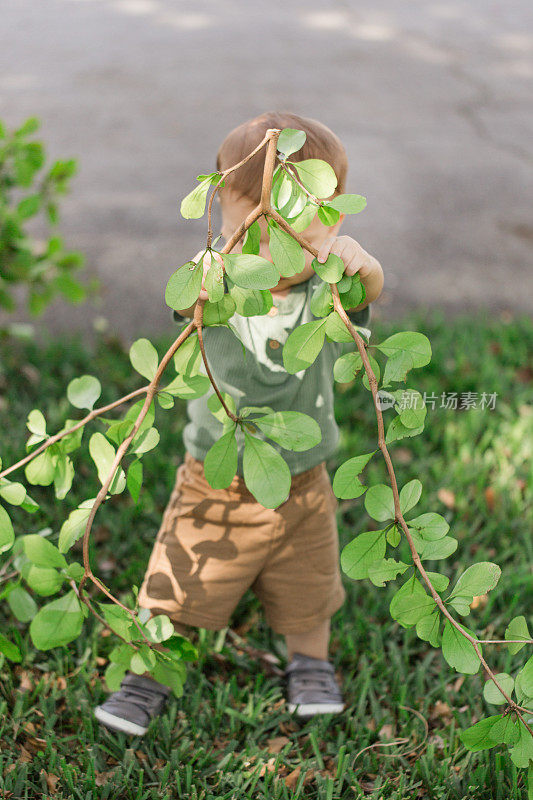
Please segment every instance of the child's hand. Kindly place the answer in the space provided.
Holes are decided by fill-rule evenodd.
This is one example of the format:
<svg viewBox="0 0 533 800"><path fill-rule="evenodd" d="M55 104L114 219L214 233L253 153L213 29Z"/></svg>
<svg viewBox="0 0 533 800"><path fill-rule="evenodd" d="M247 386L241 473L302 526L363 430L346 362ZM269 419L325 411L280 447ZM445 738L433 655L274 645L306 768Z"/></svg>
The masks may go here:
<svg viewBox="0 0 533 800"><path fill-rule="evenodd" d="M369 259L375 260L361 246L356 240L349 236L343 235L335 237L328 237L321 246L316 259L321 263L325 262L330 254L334 254L340 257L345 265L345 274L350 276L360 272L362 278L368 275L371 268Z"/></svg>
<svg viewBox="0 0 533 800"><path fill-rule="evenodd" d="M333 237L328 237L320 247L317 258L320 263L324 263L330 254L335 254L341 258L345 266L344 274L352 276L358 272L366 291L366 300L360 307L361 309L378 298L383 288L383 272L379 261L364 250L358 242L348 235Z"/></svg>

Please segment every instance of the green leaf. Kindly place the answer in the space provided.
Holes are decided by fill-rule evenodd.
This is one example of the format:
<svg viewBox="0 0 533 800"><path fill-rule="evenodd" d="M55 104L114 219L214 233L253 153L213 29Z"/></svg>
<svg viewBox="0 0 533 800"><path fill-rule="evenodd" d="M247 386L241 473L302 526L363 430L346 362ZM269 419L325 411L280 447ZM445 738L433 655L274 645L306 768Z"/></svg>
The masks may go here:
<svg viewBox="0 0 533 800"><path fill-rule="evenodd" d="M139 459L135 459L130 465L127 471L126 485L135 504L137 504L139 499L143 478L143 468L142 463Z"/></svg>
<svg viewBox="0 0 533 800"><path fill-rule="evenodd" d="M117 663L110 663L107 667L104 675L107 686L111 692L115 692L119 690L123 679L125 676L127 667ZM133 649L129 653L134 654ZM129 666L131 655L127 666Z"/></svg>
<svg viewBox="0 0 533 800"><path fill-rule="evenodd" d="M138 432L133 439L131 443L131 452L140 455L150 451L157 446L160 440L160 435L158 431L154 426L146 430Z"/></svg>
<svg viewBox="0 0 533 800"><path fill-rule="evenodd" d="M20 586L17 586L11 590L7 598L8 604L13 614L19 622L26 623L30 621L35 615L38 609L35 602L29 593Z"/></svg>
<svg viewBox="0 0 533 800"><path fill-rule="evenodd" d="M518 726L518 738L515 745L510 749L509 754L514 765L520 768L527 768L533 761L533 737L521 722Z"/></svg>
<svg viewBox="0 0 533 800"><path fill-rule="evenodd" d="M332 311L326 319L326 334L330 340L337 342L352 343L354 342L352 335L341 318L337 311Z"/></svg>
<svg viewBox="0 0 533 800"><path fill-rule="evenodd" d="M49 596L56 593L61 587L65 577L55 569L38 567L27 561L21 568L21 575L31 589L38 594L42 596Z"/></svg>
<svg viewBox="0 0 533 800"><path fill-rule="evenodd" d="M223 254L224 264L227 273L229 277L234 283L243 288L262 290L273 288L280 281L280 275L276 266L269 261L259 256L247 254Z"/></svg>
<svg viewBox="0 0 533 800"><path fill-rule="evenodd" d="M485 683L483 689L483 696L487 702L497 705L503 704L507 702L504 696L496 686L492 679L489 678ZM496 680L506 693L511 697L514 687L514 678L507 673L503 672L495 675Z"/></svg>
<svg viewBox="0 0 533 800"><path fill-rule="evenodd" d="M98 379L90 375L85 375L74 379L68 384L67 391L67 396L70 403L77 408L92 410L96 401L100 396L101 392L101 385Z"/></svg>
<svg viewBox="0 0 533 800"><path fill-rule="evenodd" d="M133 622L131 615L124 609L118 606L114 603L98 603L99 607L106 622L109 628L128 642L132 640Z"/></svg>
<svg viewBox="0 0 533 800"><path fill-rule="evenodd" d="M46 437L46 422L44 416L41 411L34 409L28 413L27 426L30 432L38 436Z"/></svg>
<svg viewBox="0 0 533 800"><path fill-rule="evenodd" d="M322 439L320 427L313 418L304 413L292 411L276 412L254 419L253 423L262 430L265 435L279 444L286 449L298 452L307 450L317 445Z"/></svg>
<svg viewBox="0 0 533 800"><path fill-rule="evenodd" d="M270 238L269 241L269 249L274 264L281 276L290 277L302 272L305 267L305 255L303 250L296 240L277 225L269 221L268 228Z"/></svg>
<svg viewBox="0 0 533 800"><path fill-rule="evenodd" d="M83 621L83 615L80 604L75 592L71 590L65 595L49 603L41 608L33 619L30 626L30 636L35 647L40 650L47 650L67 644L77 638L81 632Z"/></svg>
<svg viewBox="0 0 533 800"><path fill-rule="evenodd" d="M141 644L136 652L132 656L130 664L130 670L136 674L141 675L146 671L152 670L156 663L156 657L154 652L144 644Z"/></svg>
<svg viewBox="0 0 533 800"><path fill-rule="evenodd" d="M35 485L47 486L54 480L55 468L55 462L49 448L38 455L25 466L25 474L26 478L30 484Z"/></svg>
<svg viewBox="0 0 533 800"><path fill-rule="evenodd" d="M318 319L301 325L294 329L288 337L283 349L283 360L285 368L290 374L294 374L308 367L314 362L322 348L324 341L326 319Z"/></svg>
<svg viewBox="0 0 533 800"><path fill-rule="evenodd" d="M288 498L291 484L291 474L288 466L281 456L270 444L251 435L245 431L245 439L243 461L243 469L245 484L256 500L266 508L276 508Z"/></svg>
<svg viewBox="0 0 533 800"><path fill-rule="evenodd" d="M155 643L160 643L165 641L174 635L174 627L168 616L164 615L157 615L148 620L144 627L145 632L147 633L151 641Z"/></svg>
<svg viewBox="0 0 533 800"><path fill-rule="evenodd" d="M204 465L204 472L206 479L213 489L218 489L227 488L231 483L237 471L237 464L238 454L234 428L228 431L210 447L205 456Z"/></svg>
<svg viewBox="0 0 533 800"><path fill-rule="evenodd" d="M495 743L501 744L505 744L509 746L516 744L519 738L519 724L517 720L513 718L513 714L509 713L500 718L491 728L489 736Z"/></svg>
<svg viewBox="0 0 533 800"><path fill-rule="evenodd" d="M212 184L219 181L221 176L217 173L211 173L203 180L181 201L180 210L181 215L186 219L197 219L202 217L205 211L207 195Z"/></svg>
<svg viewBox="0 0 533 800"><path fill-rule="evenodd" d="M335 225L339 221L340 217L340 213L334 209L329 207L326 205L321 205L318 209L317 215L320 220L325 226L329 227Z"/></svg>
<svg viewBox="0 0 533 800"><path fill-rule="evenodd" d="M400 542L402 537L400 528L395 524L387 533L387 540L390 545L394 547L398 546Z"/></svg>
<svg viewBox="0 0 533 800"><path fill-rule="evenodd" d="M202 258L198 262L190 261L186 263L175 271L171 276L166 286L165 295L165 302L171 308L178 311L186 309L190 307L195 303L199 296L202 283L203 271Z"/></svg>
<svg viewBox="0 0 533 800"><path fill-rule="evenodd" d="M207 401L207 406L208 408L216 419L223 424L229 423L234 424L230 417L228 417L225 410L216 394L212 394ZM234 399L227 392L222 392L222 396L226 405L231 412L236 416L236 405Z"/></svg>
<svg viewBox="0 0 533 800"><path fill-rule="evenodd" d="M410 428L417 428L423 425L427 411L422 395L416 391L411 389L408 391L402 390L394 393L398 401L395 405L395 407L403 426Z"/></svg>
<svg viewBox="0 0 533 800"><path fill-rule="evenodd" d="M515 686L515 690L519 703L527 702L532 705L533 701L533 656L531 656L526 663L518 673L516 677Z"/></svg>
<svg viewBox="0 0 533 800"><path fill-rule="evenodd" d="M180 346L173 356L174 364L176 371L180 374L189 376L198 374L199 369L201 362L201 354L197 332L189 336Z"/></svg>
<svg viewBox="0 0 533 800"><path fill-rule="evenodd" d="M430 614L420 618L416 624L416 632L418 637L424 641L428 641L431 646L435 647L439 647L441 643L440 624L440 616L437 607Z"/></svg>
<svg viewBox="0 0 533 800"><path fill-rule="evenodd" d="M360 212L365 208L367 203L365 197L355 194L340 194L328 201L327 206L345 214L355 214Z"/></svg>
<svg viewBox="0 0 533 800"><path fill-rule="evenodd" d="M222 265L211 255L211 264L205 278L204 285L208 295L209 300L213 303L218 303L224 296L224 274Z"/></svg>
<svg viewBox="0 0 533 800"><path fill-rule="evenodd" d="M383 530L378 531L372 531L363 533L359 535L344 547L341 553L341 567L348 577L355 579L361 579L369 577L369 567L377 561L379 562L383 559L386 549L386 538Z"/></svg>
<svg viewBox="0 0 533 800"><path fill-rule="evenodd" d="M1 505L0 507L0 553L6 552L12 547L15 537L13 526L8 513Z"/></svg>
<svg viewBox="0 0 533 800"><path fill-rule="evenodd" d="M365 498L365 507L369 515L374 519L378 521L383 521L395 518L395 514L393 494L391 487L382 484L378 484L368 488Z"/></svg>
<svg viewBox="0 0 533 800"><path fill-rule="evenodd" d="M23 484L16 482L11 482L6 479L0 479L0 497L12 505L21 505L24 501L26 497L26 490Z"/></svg>
<svg viewBox="0 0 533 800"><path fill-rule="evenodd" d="M411 510L419 501L422 491L422 483L417 479L413 479L404 486L402 488L399 495L400 503L400 508L403 514L404 514Z"/></svg>
<svg viewBox="0 0 533 800"><path fill-rule="evenodd" d="M246 317L266 314L272 307L273 303L271 291L265 290L261 290L245 289L235 284L228 278L228 287L230 296L234 300L236 313Z"/></svg>
<svg viewBox="0 0 533 800"><path fill-rule="evenodd" d="M58 545L61 553L66 553L76 541L83 536L90 513L92 507L96 498L92 498L82 502L78 507L71 512L63 524L60 531Z"/></svg>
<svg viewBox="0 0 533 800"><path fill-rule="evenodd" d="M386 437L386 443L389 444L395 441L398 441L405 438L413 437L420 434L424 429L423 425L417 428L411 428L404 425L398 415L397 417L393 418L387 430ZM362 382L365 383L365 377Z"/></svg>
<svg viewBox="0 0 533 800"><path fill-rule="evenodd" d="M296 170L301 182L311 194L318 198L326 198L333 194L337 185L337 178L333 169L327 162L317 159L308 159L291 164Z"/></svg>
<svg viewBox="0 0 533 800"><path fill-rule="evenodd" d="M369 454L354 457L349 459L339 466L335 474L333 482L333 490L335 495L340 499L352 499L358 497L364 493L366 488L360 481L358 477L373 455L375 451Z"/></svg>
<svg viewBox="0 0 533 800"><path fill-rule="evenodd" d="M473 600L474 596L479 596L485 594L496 586L501 574L501 569L497 564L490 562L480 562L469 567L458 579L447 601L460 614L467 615L470 611L470 606Z"/></svg>
<svg viewBox="0 0 533 800"><path fill-rule="evenodd" d="M334 380L341 383L348 383L354 379L357 374L361 369L363 365L362 359L358 351L352 351L340 356L336 361L334 365Z"/></svg>
<svg viewBox="0 0 533 800"><path fill-rule="evenodd" d="M159 661L151 672L153 679L171 688L175 696L179 698L183 693L183 687L186 676L185 666L175 663L171 666Z"/></svg>
<svg viewBox="0 0 533 800"><path fill-rule="evenodd" d="M434 588L437 592L444 592L447 588L449 584L449 578L439 573L425 571L432 584Z"/></svg>
<svg viewBox="0 0 533 800"><path fill-rule="evenodd" d="M67 562L56 546L42 536L34 533L21 537L21 541L24 553L31 563L38 567L63 569L67 567Z"/></svg>
<svg viewBox="0 0 533 800"><path fill-rule="evenodd" d="M156 374L159 361L157 351L151 342L147 338L142 338L135 341L131 346L129 352L130 361L135 370L150 381L152 381Z"/></svg>
<svg viewBox="0 0 533 800"><path fill-rule="evenodd" d="M209 389L211 385L209 378L205 375L194 375L188 376L179 374L168 385L164 387L164 391L172 395L185 399L195 399L204 395Z"/></svg>
<svg viewBox="0 0 533 800"><path fill-rule="evenodd" d="M388 358L385 367L383 378L383 382L385 386L389 385L392 382L398 382L405 381L408 371L414 367L413 359L410 353L406 352L396 352Z"/></svg>
<svg viewBox="0 0 533 800"><path fill-rule="evenodd" d="M233 299L230 295L224 295L221 300L215 303L207 301L204 306L203 321L205 326L225 324L235 313L235 303Z"/></svg>
<svg viewBox="0 0 533 800"><path fill-rule="evenodd" d="M501 719L501 715L496 715L484 719L466 729L459 734L460 739L468 750L475 752L480 751L494 747L496 743L491 737L491 732L495 724Z"/></svg>
<svg viewBox="0 0 533 800"><path fill-rule="evenodd" d="M392 618L396 620L404 627L409 627L415 625L418 621L432 612L435 606L435 602L433 598L427 594L421 583L413 576L397 591L392 599L390 606L390 611Z"/></svg>
<svg viewBox="0 0 533 800"><path fill-rule="evenodd" d="M473 645L451 624L449 620L446 620L443 633L442 646L443 655L448 664L459 672L469 674L474 674L478 672L480 664L480 660L474 649ZM473 635L469 630L461 626L463 630L467 631ZM478 646L481 651L481 645Z"/></svg>
<svg viewBox="0 0 533 800"><path fill-rule="evenodd" d="M301 149L306 140L306 134L304 131L290 128L286 128L281 131L277 144L277 150L282 153L286 157Z"/></svg>
<svg viewBox="0 0 533 800"><path fill-rule="evenodd" d="M56 460L54 476L54 483L55 495L57 499L62 499L67 495L71 488L74 475L74 468L71 459L67 456L60 454Z"/></svg>
<svg viewBox="0 0 533 800"><path fill-rule="evenodd" d="M418 536L416 531L412 530L411 533L416 549L422 560L441 560L446 558L454 552L457 548L458 544L457 540L451 537L444 537L436 541L427 541Z"/></svg>
<svg viewBox="0 0 533 800"><path fill-rule="evenodd" d="M13 643L9 640L0 632L0 653L3 653L7 658L13 662L18 663L22 662L22 655L18 646Z"/></svg>
<svg viewBox="0 0 533 800"><path fill-rule="evenodd" d="M408 569L409 565L391 558L376 561L368 566L368 576L373 584L380 587L384 586L386 581L395 580L398 574L402 574Z"/></svg>
<svg viewBox="0 0 533 800"><path fill-rule="evenodd" d="M314 258L311 264L312 267L322 280L328 283L336 283L340 280L344 273L345 265L342 259L336 254L330 253L327 258L327 260L323 263Z"/></svg>
<svg viewBox="0 0 533 800"><path fill-rule="evenodd" d="M89 444L89 452L97 468L99 479L103 486L110 472L116 455L114 447L108 441L103 434L96 432L91 437ZM124 472L119 466L115 471L114 475L108 490L112 494L117 494L122 492L126 484L126 480Z"/></svg>
<svg viewBox="0 0 533 800"><path fill-rule="evenodd" d="M245 237L242 248L242 253L252 255L259 255L261 234L261 229L258 222L254 221L247 231Z"/></svg>
<svg viewBox="0 0 533 800"><path fill-rule="evenodd" d="M389 337L383 342L376 346L380 351L389 357L395 356L399 354L407 353L411 357L413 368L417 368L427 365L431 359L431 346L429 341L424 334L417 332L399 332Z"/></svg>
<svg viewBox="0 0 533 800"><path fill-rule="evenodd" d="M436 513L430 512L421 515L408 521L408 526L417 530L420 536L428 541L437 540L444 537L449 530L449 525L445 518Z"/></svg>
<svg viewBox="0 0 533 800"><path fill-rule="evenodd" d="M351 277L350 285L347 291L339 289L340 297L341 302L345 310L351 310L357 308L366 298L366 291L364 286L360 279L359 275L345 277ZM338 285L340 287L340 281Z"/></svg>
<svg viewBox="0 0 533 800"><path fill-rule="evenodd" d="M512 619L505 631L505 639L524 640L523 644L519 643L509 644L508 648L511 655L518 653L531 638L525 617L521 615Z"/></svg>
<svg viewBox="0 0 533 800"><path fill-rule="evenodd" d="M326 283L322 282L314 288L310 303L310 309L313 315L317 317L324 317L330 314L330 313L333 308L333 300L330 286Z"/></svg>

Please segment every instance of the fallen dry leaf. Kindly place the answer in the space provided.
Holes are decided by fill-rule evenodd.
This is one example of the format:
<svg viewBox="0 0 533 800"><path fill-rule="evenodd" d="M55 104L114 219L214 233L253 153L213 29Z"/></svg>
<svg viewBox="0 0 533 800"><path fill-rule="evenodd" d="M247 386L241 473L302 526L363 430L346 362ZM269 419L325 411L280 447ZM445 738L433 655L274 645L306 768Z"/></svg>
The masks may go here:
<svg viewBox="0 0 533 800"><path fill-rule="evenodd" d="M394 726L391 724L384 724L380 729L378 735L381 740L392 739L394 738Z"/></svg>
<svg viewBox="0 0 533 800"><path fill-rule="evenodd" d="M262 777L268 772L273 772L275 769L275 765L276 759L272 756L267 762L262 764L259 775Z"/></svg>
<svg viewBox="0 0 533 800"><path fill-rule="evenodd" d="M95 782L97 786L104 786L107 782L113 778L115 774L115 770L110 770L108 771L100 772L96 772L95 778Z"/></svg>
<svg viewBox="0 0 533 800"><path fill-rule="evenodd" d="M488 508L491 512L494 508L495 502L495 493L493 487L487 487L485 490L485 500Z"/></svg>
<svg viewBox="0 0 533 800"><path fill-rule="evenodd" d="M429 717L433 720L440 719L447 723L451 722L453 717L452 712L449 705L443 701L437 700Z"/></svg>
<svg viewBox="0 0 533 800"><path fill-rule="evenodd" d="M270 753L276 754L280 752L286 745L290 743L290 739L285 736L279 736L267 740L267 751Z"/></svg>
<svg viewBox="0 0 533 800"><path fill-rule="evenodd" d="M439 500L448 508L453 509L455 506L455 495L450 489L442 488L438 490L437 496Z"/></svg>
<svg viewBox="0 0 533 800"><path fill-rule="evenodd" d="M298 782L301 772L301 766L298 766L284 778L284 782L287 788L291 790L294 790Z"/></svg>
<svg viewBox="0 0 533 800"><path fill-rule="evenodd" d="M59 781L59 777L51 773L47 773L43 770L41 770L41 774L45 776L47 786L50 794L57 794L57 785Z"/></svg>

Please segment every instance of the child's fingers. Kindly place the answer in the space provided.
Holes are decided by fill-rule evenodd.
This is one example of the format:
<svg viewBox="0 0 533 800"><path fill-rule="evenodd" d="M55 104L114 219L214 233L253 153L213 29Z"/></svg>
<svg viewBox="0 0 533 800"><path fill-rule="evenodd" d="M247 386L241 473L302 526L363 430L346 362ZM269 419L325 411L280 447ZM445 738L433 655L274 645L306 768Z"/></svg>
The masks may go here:
<svg viewBox="0 0 533 800"><path fill-rule="evenodd" d="M336 237L328 237L323 243L320 248L317 257L318 263L325 263L330 253L332 248L336 241Z"/></svg>

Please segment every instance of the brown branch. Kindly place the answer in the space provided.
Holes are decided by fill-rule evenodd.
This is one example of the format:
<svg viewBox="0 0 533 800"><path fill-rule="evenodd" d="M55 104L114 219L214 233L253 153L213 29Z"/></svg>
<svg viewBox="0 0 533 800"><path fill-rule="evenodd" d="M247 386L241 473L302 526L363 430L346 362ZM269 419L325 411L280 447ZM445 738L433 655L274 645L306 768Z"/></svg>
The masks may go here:
<svg viewBox="0 0 533 800"><path fill-rule="evenodd" d="M27 456L4 470L0 474L0 478L2 478L30 461L47 448L53 444L66 436L82 427L93 419L134 398L147 392L149 387L145 386L132 392L125 396L105 406L93 410L81 420L70 428L62 431L50 437L42 444Z"/></svg>
<svg viewBox="0 0 533 800"><path fill-rule="evenodd" d="M203 310L205 301L199 300L196 304L194 314L194 324L197 331L199 344L203 362L207 375L220 402L226 414L233 422L237 423L239 419L228 407L220 390L213 376L208 363L203 336Z"/></svg>

